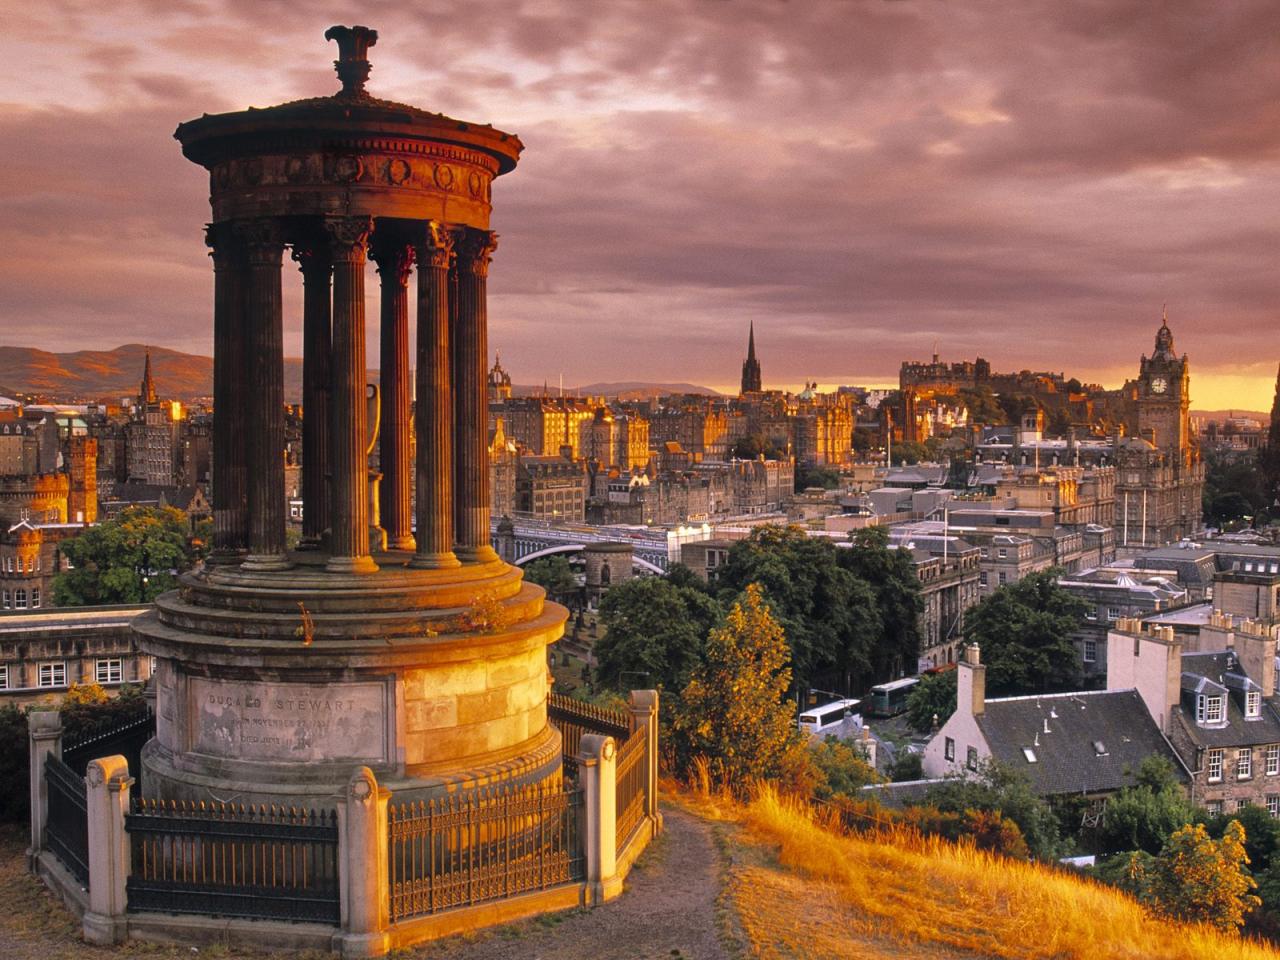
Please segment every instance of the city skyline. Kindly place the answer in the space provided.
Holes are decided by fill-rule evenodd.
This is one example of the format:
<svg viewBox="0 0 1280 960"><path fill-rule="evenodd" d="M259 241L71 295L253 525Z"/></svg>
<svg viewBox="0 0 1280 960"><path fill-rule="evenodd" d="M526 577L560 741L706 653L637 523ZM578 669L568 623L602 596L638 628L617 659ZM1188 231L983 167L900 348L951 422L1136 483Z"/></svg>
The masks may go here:
<svg viewBox="0 0 1280 960"><path fill-rule="evenodd" d="M1166 300L1179 351L1190 354L1196 407L1267 409L1277 357L1259 354L1252 339L1275 329L1280 286L1272 268L1280 132L1268 118L1280 96L1277 13L1266 4L1180 6L1175 12L1119 3L1086 7L894 4L764 5L622 5L586 12L569 5L470 4L418 13L371 2L360 16L379 29L370 91L514 130L532 148L516 173L497 182L500 244L491 297L491 338L523 381L683 380L732 389L753 320L765 386L892 383L902 359L987 357L997 369L1052 369L1114 387L1133 375ZM0 125L12 179L2 193L4 342L61 351L139 341L209 354L207 253L193 224L208 218L198 171L183 159L171 131L204 110L229 110L333 92L331 57L316 33L346 14L338 5L293 5L287 23L240 4L154 4L140 0L107 15L75 2L15 13L0 74ZM283 50L309 51L305 69L279 70ZM299 282L286 281L286 316L300 317ZM286 351L296 356L301 324L287 321Z"/></svg>

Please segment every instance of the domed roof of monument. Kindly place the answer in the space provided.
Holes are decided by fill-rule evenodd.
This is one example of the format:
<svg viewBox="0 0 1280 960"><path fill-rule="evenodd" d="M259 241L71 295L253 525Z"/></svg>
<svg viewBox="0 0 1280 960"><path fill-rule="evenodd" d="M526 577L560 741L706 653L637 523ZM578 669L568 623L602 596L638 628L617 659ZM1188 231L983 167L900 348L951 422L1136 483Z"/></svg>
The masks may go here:
<svg viewBox="0 0 1280 960"><path fill-rule="evenodd" d="M478 124L373 96L364 89L371 67L366 51L377 42L377 31L363 26L335 26L326 31L325 38L339 43L339 59L333 62L343 87L331 96L300 99L273 106L219 114L204 114L200 118L179 124L173 136L181 142L187 158L205 167L231 156L248 156L297 147L310 140L341 149L343 137L420 140L450 143L485 153L498 162L498 176L513 169L524 146L518 137L485 124Z"/></svg>

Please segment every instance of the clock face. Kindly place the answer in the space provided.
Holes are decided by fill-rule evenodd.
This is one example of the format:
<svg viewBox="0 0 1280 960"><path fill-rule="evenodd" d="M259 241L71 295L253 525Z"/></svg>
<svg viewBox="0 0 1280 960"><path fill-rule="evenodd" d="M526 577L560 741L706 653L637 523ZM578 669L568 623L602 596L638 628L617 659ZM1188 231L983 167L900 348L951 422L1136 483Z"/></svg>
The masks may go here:
<svg viewBox="0 0 1280 960"><path fill-rule="evenodd" d="M1163 377L1155 377L1151 380L1150 384L1152 392L1159 394L1165 393L1168 387L1168 381Z"/></svg>

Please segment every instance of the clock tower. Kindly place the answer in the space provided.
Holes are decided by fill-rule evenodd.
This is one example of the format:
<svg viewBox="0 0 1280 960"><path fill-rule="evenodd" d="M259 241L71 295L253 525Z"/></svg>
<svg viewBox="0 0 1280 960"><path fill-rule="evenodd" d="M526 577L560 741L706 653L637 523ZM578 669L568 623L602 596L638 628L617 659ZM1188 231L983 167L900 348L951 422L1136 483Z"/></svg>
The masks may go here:
<svg viewBox="0 0 1280 960"><path fill-rule="evenodd" d="M1137 386L1137 424L1139 437L1152 437L1155 447L1178 462L1187 463L1191 460L1193 441L1190 417L1189 366L1187 356L1178 357L1174 349L1173 335L1168 326L1166 314L1156 336L1153 356L1142 358Z"/></svg>

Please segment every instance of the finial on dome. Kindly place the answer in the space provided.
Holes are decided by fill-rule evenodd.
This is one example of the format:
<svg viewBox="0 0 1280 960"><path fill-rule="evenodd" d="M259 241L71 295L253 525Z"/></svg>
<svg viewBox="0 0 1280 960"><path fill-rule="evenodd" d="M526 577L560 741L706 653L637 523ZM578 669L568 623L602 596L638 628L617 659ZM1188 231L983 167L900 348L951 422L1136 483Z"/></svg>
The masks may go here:
<svg viewBox="0 0 1280 960"><path fill-rule="evenodd" d="M378 36L377 31L361 25L350 27L334 25L324 32L325 39L337 41L339 49L339 58L333 62L342 85L341 96L360 96L365 94L364 86L372 67L367 56L368 48L376 44Z"/></svg>

